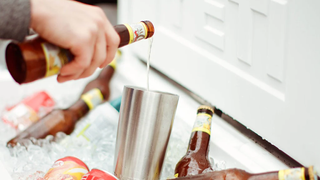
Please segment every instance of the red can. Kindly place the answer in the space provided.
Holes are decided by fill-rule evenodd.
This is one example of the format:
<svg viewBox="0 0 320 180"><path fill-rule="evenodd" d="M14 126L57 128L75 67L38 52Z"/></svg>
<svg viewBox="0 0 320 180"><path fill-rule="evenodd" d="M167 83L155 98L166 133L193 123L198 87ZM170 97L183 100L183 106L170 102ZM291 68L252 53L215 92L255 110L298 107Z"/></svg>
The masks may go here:
<svg viewBox="0 0 320 180"><path fill-rule="evenodd" d="M97 169L93 169L81 178L83 179L81 180L118 180L118 178L110 173L102 170Z"/></svg>
<svg viewBox="0 0 320 180"><path fill-rule="evenodd" d="M71 156L69 156L60 159L56 161L46 174L44 177L45 180L81 180L82 176L89 172L89 169L85 163L79 159Z"/></svg>

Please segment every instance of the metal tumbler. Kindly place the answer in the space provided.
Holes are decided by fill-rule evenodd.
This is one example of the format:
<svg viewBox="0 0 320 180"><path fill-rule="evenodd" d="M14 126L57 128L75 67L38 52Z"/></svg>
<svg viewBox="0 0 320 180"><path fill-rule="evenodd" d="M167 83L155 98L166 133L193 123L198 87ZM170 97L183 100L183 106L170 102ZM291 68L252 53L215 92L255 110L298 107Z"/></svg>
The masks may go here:
<svg viewBox="0 0 320 180"><path fill-rule="evenodd" d="M142 88L125 86L124 88L121 105L118 126L114 165L115 169L115 175L121 180L157 180L160 178L160 174L171 132L177 106L179 97L178 95L156 91L149 91Z"/></svg>

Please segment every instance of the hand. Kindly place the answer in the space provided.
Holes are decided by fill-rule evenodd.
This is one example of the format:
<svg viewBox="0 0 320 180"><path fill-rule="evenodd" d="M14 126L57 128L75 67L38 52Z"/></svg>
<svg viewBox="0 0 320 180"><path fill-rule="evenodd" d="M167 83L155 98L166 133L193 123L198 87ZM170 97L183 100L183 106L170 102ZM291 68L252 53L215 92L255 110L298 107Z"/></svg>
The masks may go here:
<svg viewBox="0 0 320 180"><path fill-rule="evenodd" d="M97 67L103 68L111 62L114 57L120 42L120 38L107 18L104 13L99 7L88 5L73 1L67 0L31 0L31 22L30 27L44 39L60 47L70 50L75 57L73 61L62 67L57 79L60 82L87 77L94 73Z"/></svg>

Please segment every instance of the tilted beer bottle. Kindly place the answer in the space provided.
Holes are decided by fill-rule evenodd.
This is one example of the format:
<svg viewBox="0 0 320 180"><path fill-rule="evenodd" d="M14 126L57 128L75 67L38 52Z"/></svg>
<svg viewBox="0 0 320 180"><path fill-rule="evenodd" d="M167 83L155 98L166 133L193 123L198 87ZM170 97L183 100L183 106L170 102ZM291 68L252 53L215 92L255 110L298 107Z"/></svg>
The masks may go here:
<svg viewBox="0 0 320 180"><path fill-rule="evenodd" d="M109 83L114 73L116 60L120 56L117 52L116 58L106 67L102 70L98 77L87 84L82 93L82 97L67 109L56 109L51 112L30 126L8 142L7 145L10 146L15 146L18 142L22 142L23 140L28 138L33 137L37 139L45 138L47 135L51 135L55 136L57 132L63 132L69 135L74 129L76 122L80 119L96 106L104 101L108 100L110 93L109 87Z"/></svg>
<svg viewBox="0 0 320 180"><path fill-rule="evenodd" d="M314 170L313 166L307 167L309 168L301 167L288 169L277 171L258 173L249 173L243 170L239 169L228 169L220 171L214 171L197 175L193 176L177 178L174 180L185 180L189 179L196 180L319 180L318 173Z"/></svg>
<svg viewBox="0 0 320 180"><path fill-rule="evenodd" d="M177 164L175 168L175 177L182 177L192 175L201 174L205 170L212 170L210 162L208 158L209 147L211 130L211 119L214 112L212 108L208 106L203 105L198 108L197 113L197 117L191 135L187 152Z"/></svg>
<svg viewBox="0 0 320 180"><path fill-rule="evenodd" d="M61 67L72 60L73 60L73 56L68 50L60 48L46 41L40 37L36 37L26 41L22 43L12 42L7 46L6 51L6 61L7 67L11 75L16 82L20 84L35 81L35 80L51 76L59 73ZM135 24L122 24L114 26L115 31L117 32L120 37L120 42L119 47L121 47L140 40L149 38L153 36L154 32L154 28L153 24L149 21L142 21Z"/></svg>

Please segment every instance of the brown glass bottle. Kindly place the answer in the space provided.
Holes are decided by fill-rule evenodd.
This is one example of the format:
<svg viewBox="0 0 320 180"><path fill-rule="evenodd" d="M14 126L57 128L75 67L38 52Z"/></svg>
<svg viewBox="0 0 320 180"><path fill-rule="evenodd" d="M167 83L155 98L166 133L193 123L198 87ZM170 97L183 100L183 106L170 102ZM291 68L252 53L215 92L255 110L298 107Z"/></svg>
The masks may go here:
<svg viewBox="0 0 320 180"><path fill-rule="evenodd" d="M73 56L68 50L60 48L54 45L49 43L43 39L39 37L35 37L26 41L22 43L12 42L7 46L6 51L6 61L7 67L11 75L16 82L20 84L27 83L40 79L54 75L59 73L61 67L72 60L73 60ZM114 26L114 28L120 37L120 41L119 48L142 39L146 39L152 37L154 33L154 28L153 24L149 21L142 21L135 24L122 24Z"/></svg>
<svg viewBox="0 0 320 180"><path fill-rule="evenodd" d="M175 168L175 177L181 177L193 175L200 174L205 170L212 170L210 162L208 158L209 147L211 130L211 119L214 111L211 107L202 105L198 109L197 114L197 118L194 125L190 139L188 148L187 152L181 159L177 164Z"/></svg>
<svg viewBox="0 0 320 180"><path fill-rule="evenodd" d="M301 167L288 169L277 171L258 173L249 173L243 170L239 169L230 169L219 171L214 171L197 175L185 177L177 178L174 180L185 180L189 179L196 180L319 180L318 174L314 171L313 166L307 167L309 168Z"/></svg>
<svg viewBox="0 0 320 180"><path fill-rule="evenodd" d="M117 53L115 60L110 64L102 70L98 77L87 84L82 93L82 97L67 109L56 109L30 126L8 142L7 144L9 147L15 146L19 142L21 142L25 139L32 137L38 139L44 138L48 135L52 135L54 136L59 132L63 132L69 135L74 129L76 122L80 119L96 106L104 101L108 100L110 93L109 87L109 83L114 73L115 69L115 61L119 55Z"/></svg>

